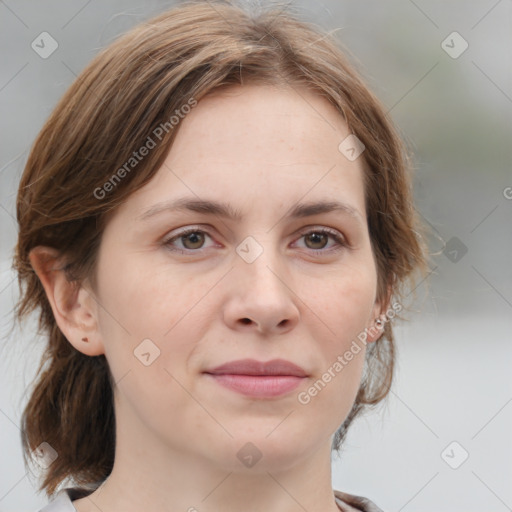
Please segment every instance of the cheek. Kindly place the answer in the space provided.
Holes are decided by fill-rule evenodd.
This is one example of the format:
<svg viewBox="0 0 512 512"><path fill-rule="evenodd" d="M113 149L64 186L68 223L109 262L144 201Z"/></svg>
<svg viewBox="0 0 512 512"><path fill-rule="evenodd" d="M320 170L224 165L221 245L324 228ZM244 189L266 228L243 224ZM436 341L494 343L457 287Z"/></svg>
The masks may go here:
<svg viewBox="0 0 512 512"><path fill-rule="evenodd" d="M102 275L100 327L105 349L105 354L116 385L116 392L120 399L117 404L119 417L135 419L134 415L152 429L151 418L155 418L155 411L159 411L159 424L168 425L174 421L172 410L185 410L191 399L180 385L190 388L187 378L188 362L195 345L190 341L196 338L195 325L190 322L194 312L193 305L200 300L198 288L189 288L183 279L155 267L138 268L133 262L128 268L118 264Z"/></svg>
<svg viewBox="0 0 512 512"><path fill-rule="evenodd" d="M317 313L319 318L328 329L329 346L334 350L341 349L368 326L373 308L375 304L377 280L374 265L372 263L361 265L348 265L333 271L322 280L314 294L310 294L310 300L306 301L313 312Z"/></svg>
<svg viewBox="0 0 512 512"><path fill-rule="evenodd" d="M101 285L98 298L101 305L99 309L100 329L106 353L114 378L118 379L130 372L138 378L139 373L150 374L152 378L142 387L150 388L159 385L169 386L170 372L178 378L185 376L190 358L195 349L194 340L201 339L205 327L213 322L212 311L206 311L205 291L214 287L216 280L206 276L199 282L195 282L184 272L180 272L167 266L142 264L142 259L138 264L136 258L110 258L103 267L99 267L99 281ZM145 363L150 363L150 367L146 368Z"/></svg>
<svg viewBox="0 0 512 512"><path fill-rule="evenodd" d="M200 300L209 283L192 283L185 273L176 266L160 265L148 256L137 258L129 255L125 258L110 258L103 267L99 279L101 284L100 295L104 312L103 317L107 330L113 323L135 338L153 337L160 340L166 337L172 329L180 323ZM115 265L111 264L115 259Z"/></svg>
<svg viewBox="0 0 512 512"><path fill-rule="evenodd" d="M317 312L323 326L327 327L325 337L317 338L317 349L322 352L322 367L319 374L309 388L298 398L300 403L307 408L311 406L327 412L325 421L331 424L331 429L336 430L349 412L355 399L360 383L367 346L357 338L366 329L374 305L376 288L376 274L372 265L359 267L354 266L332 276L327 287L313 295L308 303L312 311Z"/></svg>

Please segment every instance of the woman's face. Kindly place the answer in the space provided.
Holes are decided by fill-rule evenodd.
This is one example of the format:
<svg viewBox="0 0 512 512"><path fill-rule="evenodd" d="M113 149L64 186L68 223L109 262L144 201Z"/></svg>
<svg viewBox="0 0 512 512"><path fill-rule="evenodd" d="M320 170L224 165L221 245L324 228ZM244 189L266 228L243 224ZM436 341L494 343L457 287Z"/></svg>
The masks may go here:
<svg viewBox="0 0 512 512"><path fill-rule="evenodd" d="M227 469L241 471L249 457L261 458L252 471L288 466L321 450L329 450L332 436L351 410L360 381L365 351L350 350L359 333L371 326L380 312L376 299L377 276L366 222L362 158L348 159L337 147L350 134L340 115L326 100L307 91L258 86L233 87L205 98L185 117L169 156L154 178L122 204L107 224L100 247L97 271L98 328L116 385L116 416L125 444L131 441L201 457ZM267 368L242 364L215 373L217 366L248 359L260 362L281 359L302 368L302 374L284 365ZM343 204L339 209L303 207L334 202ZM199 201L220 205L207 207ZM343 355L351 351L351 361Z"/></svg>

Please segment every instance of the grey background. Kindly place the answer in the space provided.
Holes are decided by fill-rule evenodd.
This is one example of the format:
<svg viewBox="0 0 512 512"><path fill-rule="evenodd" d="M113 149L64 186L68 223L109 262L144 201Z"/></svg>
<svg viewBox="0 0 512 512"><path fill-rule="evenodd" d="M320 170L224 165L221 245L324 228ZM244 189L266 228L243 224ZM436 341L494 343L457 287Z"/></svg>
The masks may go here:
<svg viewBox="0 0 512 512"><path fill-rule="evenodd" d="M433 228L430 288L420 285L414 312L398 330L398 376L386 404L354 423L341 456L334 459L333 487L369 497L386 511L512 511L512 314L512 167L512 0L438 1L323 0L292 3L303 18L337 31L337 37L350 49L369 85L386 106L415 154L415 193L419 212ZM35 481L23 468L19 438L19 417L26 398L25 391L34 375L41 345L30 322L22 331L12 328L12 308L17 296L17 285L10 266L16 236L15 193L30 146L56 102L96 52L124 30L172 5L163 1L50 1L0 0L0 108L0 279L1 332L0 373L0 512L35 510L48 501L35 491ZM45 30L59 43L56 52L43 60L30 45ZM447 54L462 49L460 36L447 37L455 31L470 45L457 59ZM447 464L459 461L464 449L470 456L457 470ZM458 445L441 456L447 446L455 440Z"/></svg>

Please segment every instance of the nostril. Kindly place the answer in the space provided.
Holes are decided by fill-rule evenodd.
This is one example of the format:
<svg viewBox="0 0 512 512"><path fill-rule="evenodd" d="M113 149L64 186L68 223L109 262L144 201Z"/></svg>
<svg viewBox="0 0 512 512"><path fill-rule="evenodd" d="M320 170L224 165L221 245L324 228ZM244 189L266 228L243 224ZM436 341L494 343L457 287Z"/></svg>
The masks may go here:
<svg viewBox="0 0 512 512"><path fill-rule="evenodd" d="M242 321L242 323L246 324L251 323L251 320L248 318L244 318L240 321Z"/></svg>

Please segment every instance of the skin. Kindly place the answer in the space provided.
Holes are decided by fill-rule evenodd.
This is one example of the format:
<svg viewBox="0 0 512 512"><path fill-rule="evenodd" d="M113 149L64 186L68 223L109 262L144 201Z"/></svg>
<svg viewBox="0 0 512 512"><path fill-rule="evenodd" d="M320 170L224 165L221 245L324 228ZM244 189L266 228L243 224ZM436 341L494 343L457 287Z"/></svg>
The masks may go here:
<svg viewBox="0 0 512 512"><path fill-rule="evenodd" d="M73 502L78 511L221 511L338 512L331 484L330 449L333 435L349 413L359 387L365 354L364 348L305 406L297 398L325 373L365 328L370 328L386 306L376 301L377 275L366 222L363 177L364 158L349 161L337 147L350 132L340 114L324 99L306 90L247 85L220 90L205 98L186 116L164 165L147 185L135 192L115 212L105 228L98 256L96 290L85 282L77 292L56 268L58 255L50 248L38 247L31 252L31 261L45 288L60 329L77 349L88 355L105 354L115 379L116 457L113 472L102 487L88 497ZM309 375L293 392L269 399L248 397L223 387L201 372L242 357L265 361L282 357L304 368ZM244 216L240 222L197 212L164 212L142 221L137 218L156 203L184 196L227 202ZM339 200L355 210L353 215L338 211L291 219L286 214L298 202ZM251 264L241 258L235 249L250 235L264 250ZM147 367L134 354L142 340L150 338L161 354ZM263 456L253 467L245 467L236 454L249 441ZM338 247L334 238L303 235L327 227L344 237L346 245ZM206 234L200 239L175 237L186 226L203 230Z"/></svg>

